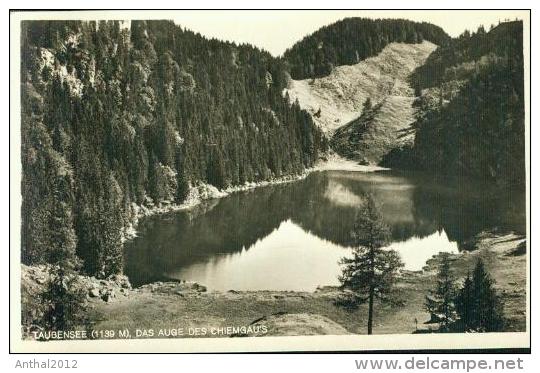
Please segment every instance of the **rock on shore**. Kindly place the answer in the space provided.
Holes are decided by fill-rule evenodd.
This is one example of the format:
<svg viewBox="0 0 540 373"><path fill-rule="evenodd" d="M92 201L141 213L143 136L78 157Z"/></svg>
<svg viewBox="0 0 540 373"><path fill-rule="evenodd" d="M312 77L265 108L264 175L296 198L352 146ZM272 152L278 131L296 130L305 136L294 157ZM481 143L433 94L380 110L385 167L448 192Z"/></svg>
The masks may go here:
<svg viewBox="0 0 540 373"><path fill-rule="evenodd" d="M132 287L127 276L123 275L112 275L105 279L99 279L92 277L79 275L77 278L77 286L83 289L87 295L88 301L95 301L99 300L107 302L111 302L119 296L129 296ZM22 265L21 270L21 287L23 294L35 296L45 291L51 279L49 268L47 265L30 266Z"/></svg>
<svg viewBox="0 0 540 373"><path fill-rule="evenodd" d="M266 326L268 331L267 336L316 335L339 335L350 334L344 327L328 318L317 314L302 313L296 314L280 313L263 317L255 321L252 326Z"/></svg>

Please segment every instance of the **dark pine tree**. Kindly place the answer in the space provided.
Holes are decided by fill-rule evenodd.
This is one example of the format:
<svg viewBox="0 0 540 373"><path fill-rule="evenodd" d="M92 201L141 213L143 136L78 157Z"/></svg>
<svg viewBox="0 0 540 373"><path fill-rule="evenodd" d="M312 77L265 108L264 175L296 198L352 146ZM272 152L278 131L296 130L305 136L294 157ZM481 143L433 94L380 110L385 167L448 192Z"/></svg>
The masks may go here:
<svg viewBox="0 0 540 373"><path fill-rule="evenodd" d="M489 332L501 331L504 326L504 320L502 304L498 295L494 287L494 282L486 270L482 260L478 259L471 278L467 277L456 299L456 308L464 331Z"/></svg>
<svg viewBox="0 0 540 373"><path fill-rule="evenodd" d="M456 311L459 317L459 327L465 331L469 328L467 327L474 324L475 303L473 291L473 284L470 272L466 277L461 288L458 292L455 301Z"/></svg>
<svg viewBox="0 0 540 373"><path fill-rule="evenodd" d="M337 302L350 309L356 309L360 304L368 302L368 313L367 334L373 334L374 302L376 298L385 302L395 280L395 277L398 271L403 265L398 254L394 251L382 248L388 243L389 235L389 228L384 222L373 199L368 196L362 209L357 212L351 237L354 249L352 257L344 257L340 262L344 267L339 278L342 288L352 292Z"/></svg>
<svg viewBox="0 0 540 373"><path fill-rule="evenodd" d="M442 258L437 275L435 289L431 290L429 295L426 296L426 301L425 305L427 310L431 316L431 321L436 321L439 325L439 331L443 332L448 331L450 327L455 321L456 315L454 302L456 295L455 280L450 265L449 255L445 253Z"/></svg>

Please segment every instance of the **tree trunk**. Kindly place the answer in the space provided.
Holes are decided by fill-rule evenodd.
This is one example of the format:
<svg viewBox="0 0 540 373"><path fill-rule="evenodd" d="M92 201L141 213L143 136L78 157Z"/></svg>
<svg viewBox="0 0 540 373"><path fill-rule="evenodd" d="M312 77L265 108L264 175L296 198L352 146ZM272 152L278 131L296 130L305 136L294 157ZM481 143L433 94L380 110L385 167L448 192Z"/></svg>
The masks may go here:
<svg viewBox="0 0 540 373"><path fill-rule="evenodd" d="M370 248L370 279L369 296L368 319L368 335L372 335L373 313L374 294L375 288L374 282L375 274L375 249L371 243ZM372 238L371 242L375 241ZM372 233L370 237L373 237Z"/></svg>
<svg viewBox="0 0 540 373"><path fill-rule="evenodd" d="M373 314L374 291L373 286L372 285L370 288L369 296L369 300L368 319L368 330L367 334L370 335L372 334Z"/></svg>

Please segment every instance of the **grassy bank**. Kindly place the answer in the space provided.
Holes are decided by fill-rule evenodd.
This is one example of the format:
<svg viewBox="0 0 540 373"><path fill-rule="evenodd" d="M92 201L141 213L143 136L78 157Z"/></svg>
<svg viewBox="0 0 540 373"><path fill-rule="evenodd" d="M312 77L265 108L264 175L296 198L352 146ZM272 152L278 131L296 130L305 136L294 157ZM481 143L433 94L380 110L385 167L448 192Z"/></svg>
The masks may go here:
<svg viewBox="0 0 540 373"><path fill-rule="evenodd" d="M204 287L188 283L155 283L130 291L129 295L116 297L107 303L96 297L90 300L93 328L104 330L130 330L132 337L138 331L182 329L187 337L189 330L200 330L232 326L265 325L267 335L341 334L347 333L366 334L367 307L361 306L356 312L349 312L333 304L340 291L334 288L324 288L314 292L252 291L206 292ZM461 280L473 267L478 257L482 259L493 277L504 304L504 312L507 319L506 331L526 331L526 278L527 254L521 249L524 240L522 236L486 233L476 237L476 250L451 256L453 270ZM428 261L423 271L403 273L393 292L393 304L376 304L375 311L374 334L413 333L417 328L426 331L435 327L424 323L430 318L424 309L425 296L432 285L440 258L436 256Z"/></svg>

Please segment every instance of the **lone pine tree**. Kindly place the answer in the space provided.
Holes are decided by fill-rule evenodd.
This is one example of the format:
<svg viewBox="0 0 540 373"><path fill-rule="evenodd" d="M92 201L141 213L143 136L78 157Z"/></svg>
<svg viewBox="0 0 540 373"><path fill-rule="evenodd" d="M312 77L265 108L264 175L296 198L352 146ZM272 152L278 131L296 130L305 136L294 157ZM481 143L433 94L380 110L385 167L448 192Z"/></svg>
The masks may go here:
<svg viewBox="0 0 540 373"><path fill-rule="evenodd" d="M458 294L455 301L457 313L460 319L461 328L465 331L490 332L498 331L502 330L504 323L504 319L501 301L493 286L494 282L486 270L483 262L480 258L476 264L472 276L468 275L465 280L463 285Z"/></svg>
<svg viewBox="0 0 540 373"><path fill-rule="evenodd" d="M448 331L450 327L456 318L455 306L454 302L456 294L455 280L450 265L449 255L445 253L442 258L437 276L435 289L431 290L429 295L426 296L426 301L425 306L431 317L431 321L436 321L439 325L439 331Z"/></svg>
<svg viewBox="0 0 540 373"><path fill-rule="evenodd" d="M357 212L351 237L354 248L352 258L346 257L341 259L340 264L345 265L339 278L343 289L351 290L350 296L345 299L340 299L339 303L351 309L356 309L360 304L368 302L368 319L367 330L368 334L372 334L374 303L375 297L385 302L394 282L397 272L403 265L398 254L393 250L388 250L383 248L388 242L390 234L388 226L384 222L373 199L368 196L362 209Z"/></svg>

